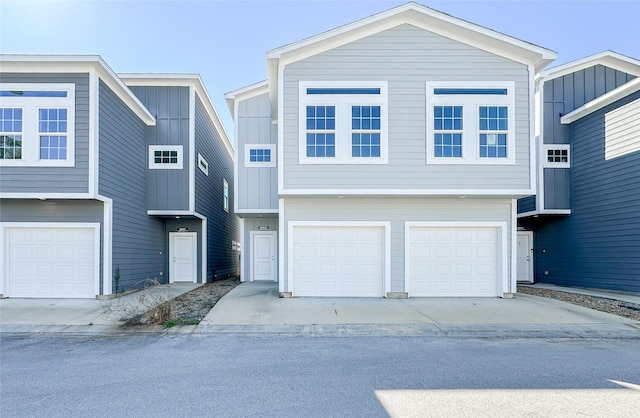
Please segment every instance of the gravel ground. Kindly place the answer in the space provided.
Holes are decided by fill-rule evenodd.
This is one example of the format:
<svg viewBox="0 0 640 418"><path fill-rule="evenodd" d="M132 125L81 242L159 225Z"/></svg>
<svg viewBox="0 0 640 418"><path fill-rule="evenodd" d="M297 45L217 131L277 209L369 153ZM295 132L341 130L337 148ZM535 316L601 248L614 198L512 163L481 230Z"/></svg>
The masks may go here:
<svg viewBox="0 0 640 418"><path fill-rule="evenodd" d="M553 290L535 288L521 285L517 287L519 293L550 298L559 300L588 308L616 315L635 320L640 321L640 304L633 303L611 299Z"/></svg>
<svg viewBox="0 0 640 418"><path fill-rule="evenodd" d="M225 295L234 288L240 284L239 279L234 278L215 281L212 283L208 283L173 299L173 315L179 323L199 323L209 312L216 303Z"/></svg>

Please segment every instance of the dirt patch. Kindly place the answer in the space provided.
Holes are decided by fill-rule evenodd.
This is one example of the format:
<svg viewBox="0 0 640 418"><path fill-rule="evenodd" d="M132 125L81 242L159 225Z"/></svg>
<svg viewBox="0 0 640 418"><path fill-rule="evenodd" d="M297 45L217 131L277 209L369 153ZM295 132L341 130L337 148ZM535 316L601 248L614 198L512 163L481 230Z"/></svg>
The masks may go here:
<svg viewBox="0 0 640 418"><path fill-rule="evenodd" d="M197 325L209 312L220 299L234 288L240 284L239 278L231 278L216 281L212 283L207 283L193 290L174 298L169 298L163 295L158 296L147 302L148 308L145 312L130 316L126 321L124 327L131 327L157 325L168 327L179 325Z"/></svg>
<svg viewBox="0 0 640 418"><path fill-rule="evenodd" d="M599 297L566 292L554 290L537 288L519 285L517 291L520 293L550 298L596 310L635 320L640 321L640 304Z"/></svg>

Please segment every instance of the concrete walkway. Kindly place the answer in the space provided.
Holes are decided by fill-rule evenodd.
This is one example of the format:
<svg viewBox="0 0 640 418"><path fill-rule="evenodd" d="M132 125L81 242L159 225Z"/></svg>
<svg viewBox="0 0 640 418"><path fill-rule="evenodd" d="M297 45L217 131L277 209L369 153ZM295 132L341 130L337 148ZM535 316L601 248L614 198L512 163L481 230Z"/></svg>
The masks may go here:
<svg viewBox="0 0 640 418"><path fill-rule="evenodd" d="M49 332L57 332L98 333L118 331L123 322L122 318L144 309L145 302L157 298L173 298L203 285L194 283L175 283L164 285L156 286L111 299L42 299L14 298L0 299L0 332L28 332L32 333Z"/></svg>

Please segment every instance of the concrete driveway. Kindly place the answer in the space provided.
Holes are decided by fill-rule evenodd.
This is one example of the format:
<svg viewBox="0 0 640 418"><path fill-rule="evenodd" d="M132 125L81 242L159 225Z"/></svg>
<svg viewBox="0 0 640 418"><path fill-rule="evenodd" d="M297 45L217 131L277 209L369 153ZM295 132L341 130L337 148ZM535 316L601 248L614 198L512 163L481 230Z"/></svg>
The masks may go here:
<svg viewBox="0 0 640 418"><path fill-rule="evenodd" d="M489 298L413 298L405 299L361 298L278 298L278 283L251 282L241 284L220 300L197 327L203 332L251 332L255 331L288 332L300 332L309 334L336 333L354 334L381 331L394 334L466 334L487 333L514 334L535 333L549 335L635 336L640 339L640 323L632 320L555 300L517 293L513 299Z"/></svg>
<svg viewBox="0 0 640 418"><path fill-rule="evenodd" d="M400 299L366 298L278 298L278 283L250 282L239 285L220 300L198 326L180 326L165 331L171 333L245 333L266 332L293 335L370 335L374 334L395 335L429 335L438 334L472 336L564 336L630 338L640 338L640 322L550 299L520 294L511 299L489 298L420 298ZM140 293L134 293L120 298L109 300L37 299L0 299L0 331L5 332L37 333L48 332L79 333L103 333L124 332L120 327L123 307L137 305ZM200 285L187 283L159 286L151 291L176 296ZM161 327L146 330L165 332Z"/></svg>

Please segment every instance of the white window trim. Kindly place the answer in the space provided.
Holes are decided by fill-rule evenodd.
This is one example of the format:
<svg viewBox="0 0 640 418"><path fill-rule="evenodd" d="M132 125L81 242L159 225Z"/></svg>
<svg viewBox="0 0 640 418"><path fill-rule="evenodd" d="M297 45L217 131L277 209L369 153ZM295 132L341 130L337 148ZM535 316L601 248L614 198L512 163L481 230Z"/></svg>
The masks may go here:
<svg viewBox="0 0 640 418"><path fill-rule="evenodd" d="M23 112L22 147L22 159L0 159L0 166L26 166L49 167L75 167L75 84L71 83L0 83L0 90L35 91L67 91L67 97L0 97L0 107L22 108ZM67 110L67 158L63 160L40 159L40 146L38 122L39 118L38 112L39 108L63 108Z"/></svg>
<svg viewBox="0 0 640 418"><path fill-rule="evenodd" d="M198 153L198 161L197 165L200 170L201 171L206 175L208 176L208 162L204 159L200 153ZM204 167L203 165L204 162Z"/></svg>
<svg viewBox="0 0 640 418"><path fill-rule="evenodd" d="M571 155L570 144L543 144L542 149L542 155L540 156L543 168L570 168ZM567 162L547 162L547 154L548 150L556 150L554 149L563 150L567 150Z"/></svg>
<svg viewBox="0 0 640 418"><path fill-rule="evenodd" d="M388 81L300 81L299 86L299 164L388 164ZM335 148L336 146L335 157L306 157L306 106L316 105L325 106L332 105L336 107ZM380 106L381 118L380 143L380 157L351 157L351 106ZM380 88L380 95L358 94L345 94L307 95L307 88Z"/></svg>
<svg viewBox="0 0 640 418"><path fill-rule="evenodd" d="M183 145L149 145L149 169L183 169ZM178 162L175 164L154 163L154 151L177 151L177 156Z"/></svg>
<svg viewBox="0 0 640 418"><path fill-rule="evenodd" d="M510 165L515 164L515 82L511 81L497 82L490 81L452 82L441 81L443 82L426 82L426 130L427 134L426 143L427 152L426 159L426 164L457 164ZM479 131L479 110L480 106L508 106L507 154L506 158L480 158ZM463 106L463 112L462 157L434 157L434 117L433 106ZM470 94L450 95L434 95L434 88L507 88L507 95L474 95Z"/></svg>
<svg viewBox="0 0 640 418"><path fill-rule="evenodd" d="M224 180L223 178L223 208L228 214L229 210L229 204L230 206L229 197L229 187L228 183L225 178Z"/></svg>
<svg viewBox="0 0 640 418"><path fill-rule="evenodd" d="M244 152L245 154L244 163L245 161L245 167L276 167L276 144L245 144ZM250 149L267 149L271 151L271 162L250 162Z"/></svg>

